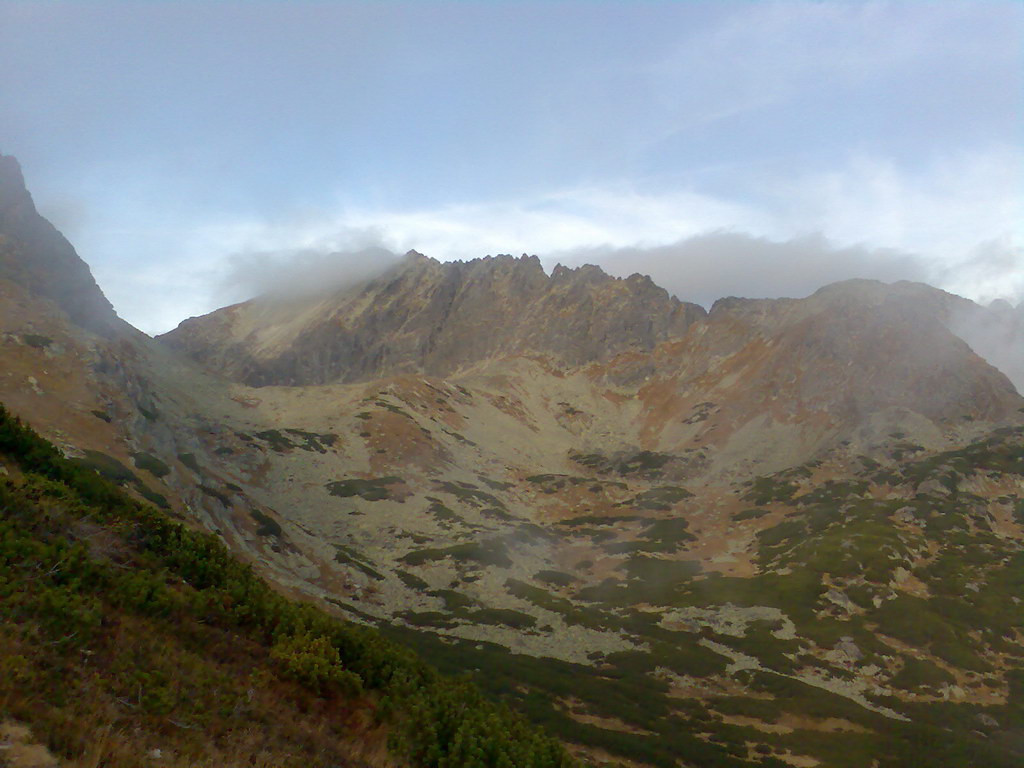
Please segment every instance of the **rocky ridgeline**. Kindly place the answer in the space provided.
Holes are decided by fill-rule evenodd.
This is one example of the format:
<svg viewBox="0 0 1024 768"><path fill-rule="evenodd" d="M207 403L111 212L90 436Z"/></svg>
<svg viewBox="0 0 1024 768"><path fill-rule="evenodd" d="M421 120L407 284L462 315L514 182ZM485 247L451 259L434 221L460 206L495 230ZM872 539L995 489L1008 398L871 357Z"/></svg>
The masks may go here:
<svg viewBox="0 0 1024 768"><path fill-rule="evenodd" d="M187 321L159 340L219 373L253 386L317 384L360 381L411 372L444 377L486 359L515 354L542 355L565 367L606 359L628 350L648 351L661 341L684 334L691 324L706 314L699 306L678 301L643 275L615 279L593 265L574 269L558 266L549 277L536 257L501 256L445 263L411 252L398 267L365 285L328 297L311 297L305 301L260 298Z"/></svg>

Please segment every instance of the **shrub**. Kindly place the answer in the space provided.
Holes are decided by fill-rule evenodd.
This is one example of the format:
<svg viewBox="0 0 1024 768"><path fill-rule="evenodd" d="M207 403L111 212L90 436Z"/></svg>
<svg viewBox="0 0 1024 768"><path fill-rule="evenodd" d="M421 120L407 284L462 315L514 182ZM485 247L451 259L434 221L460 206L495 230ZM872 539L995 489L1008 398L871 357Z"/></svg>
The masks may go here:
<svg viewBox="0 0 1024 768"><path fill-rule="evenodd" d="M360 677L342 666L341 659L337 649L326 637L320 636L296 635L283 637L272 647L271 655L282 667L286 674L314 690L322 693L330 688L334 688L350 696L358 694L362 689L362 681Z"/></svg>

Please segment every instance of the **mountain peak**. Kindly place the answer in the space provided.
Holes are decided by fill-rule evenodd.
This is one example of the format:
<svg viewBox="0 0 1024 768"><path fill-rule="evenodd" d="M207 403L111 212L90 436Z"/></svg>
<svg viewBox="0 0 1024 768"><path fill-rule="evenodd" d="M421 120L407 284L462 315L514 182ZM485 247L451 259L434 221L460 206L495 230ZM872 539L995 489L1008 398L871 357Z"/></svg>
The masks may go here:
<svg viewBox="0 0 1024 768"><path fill-rule="evenodd" d="M15 157L0 154L0 231L5 231L16 221L22 220L36 213L34 204L25 184L24 178L20 164Z"/></svg>
<svg viewBox="0 0 1024 768"><path fill-rule="evenodd" d="M38 213L25 183L20 164L13 156L0 155L0 279L10 280L36 296L54 301L77 325L102 334L109 333L119 322L113 308L96 283L89 268L59 231Z"/></svg>

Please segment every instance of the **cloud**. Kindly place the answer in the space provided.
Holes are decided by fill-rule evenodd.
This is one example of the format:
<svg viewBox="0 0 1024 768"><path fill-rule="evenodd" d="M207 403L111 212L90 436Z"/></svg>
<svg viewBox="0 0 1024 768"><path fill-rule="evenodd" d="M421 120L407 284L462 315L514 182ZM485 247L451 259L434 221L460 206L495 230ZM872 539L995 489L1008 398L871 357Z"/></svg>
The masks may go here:
<svg viewBox="0 0 1024 768"><path fill-rule="evenodd" d="M831 240L845 244L865 242L916 252L950 267L963 260L983 243L996 239L1019 246L1024 240L1024 152L1014 147L994 146L985 150L946 154L917 169L905 169L886 158L861 155L852 157L842 166L823 173L796 174L790 178L773 178L763 198L765 206L774 211L780 228L811 228L825 232Z"/></svg>
<svg viewBox="0 0 1024 768"><path fill-rule="evenodd" d="M667 189L622 182L564 188L544 193L428 207L372 207L338 203L273 219L249 217L181 224L126 214L81 241L81 254L94 265L96 277L124 318L148 332L165 332L187 316L209 312L226 303L246 299L292 280L329 283L352 267L335 265L330 254L355 254L374 248L399 254L414 249L441 260L470 259L497 253L536 253L549 270L557 262L593 261L616 273L646 272L682 298L708 304L725 294L804 296L827 282L853 277L922 280L973 299L1021 298L1024 291L1021 245L1024 241L1024 191L1019 183L1022 152L998 147L987 151L944 156L924 167L909 169L884 158L859 155L827 172L748 174L724 192L690 186ZM93 262L92 255L102 253L107 260Z"/></svg>
<svg viewBox="0 0 1024 768"><path fill-rule="evenodd" d="M386 212L354 209L344 218L347 226L375 228L400 251L412 248L443 260L477 258L488 254L529 252L544 256L574 248L664 243L712 229L735 226L742 223L756 227L768 226L764 216L754 209L741 203L689 190L645 194L627 186L579 187L531 197L447 206L434 209Z"/></svg>
<svg viewBox="0 0 1024 768"><path fill-rule="evenodd" d="M326 295L361 284L378 276L399 263L401 257L379 246L371 245L358 250L345 251L300 250L267 252L248 252L232 254L227 261L227 270L216 292L229 303L260 296L275 299L290 299Z"/></svg>
<svg viewBox="0 0 1024 768"><path fill-rule="evenodd" d="M964 258L945 267L934 276L936 284L985 303L998 299L1008 300L1016 303L1024 302L1024 247L1013 242L1012 238L1005 236L981 243ZM1020 356L1024 361L1024 349Z"/></svg>
<svg viewBox="0 0 1024 768"><path fill-rule="evenodd" d="M1012 382L1020 394L1024 394L1024 303L1019 304L1015 310L1009 302L998 301L985 308L964 308L956 312L950 319L950 329L970 345L974 351L1004 373Z"/></svg>
<svg viewBox="0 0 1024 768"><path fill-rule="evenodd" d="M713 232L655 247L603 248L577 250L559 254L559 259L569 264L599 263L610 273L623 276L636 272L650 275L654 282L680 298L709 307L716 299L726 296L740 296L756 298L803 297L829 283L856 277L886 281L926 279L928 271L922 257L889 249L874 249L862 246L837 247L821 234L814 234L779 242L735 232Z"/></svg>

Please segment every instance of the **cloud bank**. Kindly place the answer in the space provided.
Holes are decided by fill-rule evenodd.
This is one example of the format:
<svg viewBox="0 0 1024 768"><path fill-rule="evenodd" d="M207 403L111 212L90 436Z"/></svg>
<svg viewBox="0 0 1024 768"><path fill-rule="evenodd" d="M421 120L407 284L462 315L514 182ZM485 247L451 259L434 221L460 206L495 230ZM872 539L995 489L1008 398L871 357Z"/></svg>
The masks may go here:
<svg viewBox="0 0 1024 768"><path fill-rule="evenodd" d="M399 263L400 256L377 245L371 245L360 249L342 252L313 250L235 253L227 261L227 272L223 276L216 291L225 303L233 303L256 297L286 300L328 295L366 282L378 276Z"/></svg>
<svg viewBox="0 0 1024 768"><path fill-rule="evenodd" d="M77 243L112 302L127 320L149 332L166 332L184 318L265 292L278 279L332 273L326 254L357 254L371 247L400 254L413 249L442 260L469 259L497 253L536 253L550 270L556 263L596 262L615 274L645 273L682 298L707 305L723 295L804 296L826 283L853 277L921 280L975 300L1024 299L1024 184L1024 153L1000 147L987 153L951 156L911 172L878 158L855 157L835 172L758 176L756 184L726 193L692 187L681 189L622 182L564 189L539 194L433 207L386 208L337 203L273 219L241 217L174 230L168 221L111 225ZM118 256L96 263L90 255L99 251ZM380 256L350 257L349 264ZM149 258L140 261L140 246Z"/></svg>
<svg viewBox="0 0 1024 768"><path fill-rule="evenodd" d="M803 297L827 284L851 278L866 278L886 281L927 279L927 268L920 257L888 249L873 249L865 246L837 247L819 233L784 241L774 241L736 232L715 232L696 236L667 245L645 248L607 248L585 249L560 254L559 258L568 264L598 263L612 274L623 276L636 272L649 275L658 284L681 299L708 307L719 298L736 295L754 298Z"/></svg>

